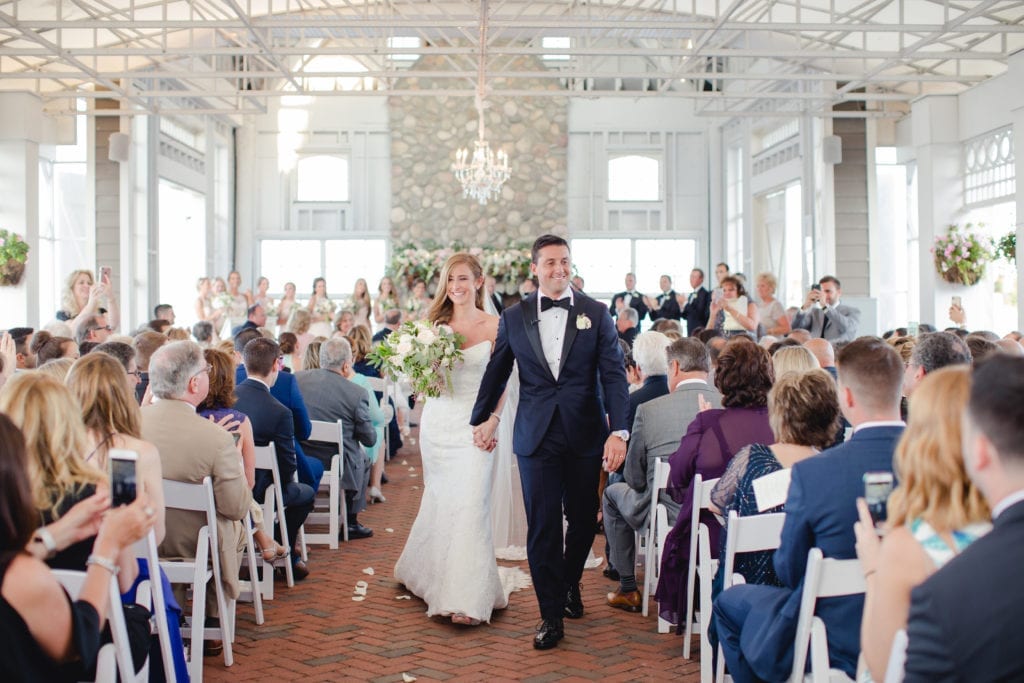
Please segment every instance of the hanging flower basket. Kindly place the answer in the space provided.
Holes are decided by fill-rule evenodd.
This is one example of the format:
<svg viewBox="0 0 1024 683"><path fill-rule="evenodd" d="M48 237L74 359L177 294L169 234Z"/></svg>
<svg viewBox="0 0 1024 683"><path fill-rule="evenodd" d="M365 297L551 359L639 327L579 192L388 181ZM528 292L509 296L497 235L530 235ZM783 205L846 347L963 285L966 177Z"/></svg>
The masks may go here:
<svg viewBox="0 0 1024 683"><path fill-rule="evenodd" d="M989 237L977 231L972 223L968 223L962 228L957 225L951 225L945 236L936 237L932 249L936 271L945 281L954 284L970 286L974 285L984 277L987 264L994 258L994 245ZM984 227L979 223L978 229Z"/></svg>
<svg viewBox="0 0 1024 683"><path fill-rule="evenodd" d="M29 249L28 245L18 234L4 230L0 230L0 286L16 286L20 283L24 274L25 266Z"/></svg>

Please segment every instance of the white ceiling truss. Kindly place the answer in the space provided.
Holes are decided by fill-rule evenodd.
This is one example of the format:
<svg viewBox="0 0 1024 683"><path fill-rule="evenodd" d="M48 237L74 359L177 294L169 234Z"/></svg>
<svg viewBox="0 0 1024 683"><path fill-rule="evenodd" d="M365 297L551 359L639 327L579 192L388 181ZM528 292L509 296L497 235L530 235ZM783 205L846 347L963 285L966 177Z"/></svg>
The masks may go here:
<svg viewBox="0 0 1024 683"><path fill-rule="evenodd" d="M668 97L694 100L697 112L706 115L898 117L906 112L910 99L933 92L954 93L1004 72L1008 56L1024 47L1024 0L494 0L490 3L487 60L489 97L548 96ZM53 111L68 110L78 97L115 97L120 107L94 112L102 115L181 112L219 114L261 113L270 99L299 95L357 97L371 94L474 97L478 60L479 2L465 0L0 0L0 90L36 91ZM524 85L523 77L551 82L550 90ZM396 38L418 38L417 47L394 47ZM544 46L544 39L562 39L564 47Z"/></svg>

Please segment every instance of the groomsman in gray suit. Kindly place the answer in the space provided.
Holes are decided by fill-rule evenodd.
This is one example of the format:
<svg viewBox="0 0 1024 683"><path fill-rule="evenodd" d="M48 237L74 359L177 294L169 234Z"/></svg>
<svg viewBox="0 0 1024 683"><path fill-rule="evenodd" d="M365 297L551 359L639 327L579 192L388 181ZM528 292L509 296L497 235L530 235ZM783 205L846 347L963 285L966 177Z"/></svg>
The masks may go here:
<svg viewBox="0 0 1024 683"><path fill-rule="evenodd" d="M603 501L604 525L609 545L609 563L619 571L620 587L606 597L610 606L635 612L642 609L642 596L638 589L635 574L635 532L645 527L650 509L656 459L663 459L675 452L690 423L700 410L699 398L703 397L712 407L720 408L720 393L708 383L710 360L704 344L695 338L686 337L673 342L667 349L669 394L646 402L638 406L627 453L624 471L625 482L612 484L605 489ZM658 500L668 508L669 524L674 524L680 505L663 491Z"/></svg>
<svg viewBox="0 0 1024 683"><path fill-rule="evenodd" d="M859 308L840 304L841 284L834 276L826 275L809 291L802 307L796 314L792 322L792 329L805 329L809 331L812 338L823 338L833 343L851 341L857 337L860 314Z"/></svg>
<svg viewBox="0 0 1024 683"><path fill-rule="evenodd" d="M320 350L320 369L296 372L296 378L311 419L334 422L341 418L343 425L343 449L344 469L341 484L345 494L348 511L347 525L350 539L371 537L374 532L358 522L357 515L366 506L366 490L369 478L369 461L361 445L369 447L376 444L376 433L369 418L369 398L366 390L345 378L343 374L352 363L352 349L347 339L332 339L323 343ZM321 442L303 441L301 445L305 453L318 458L328 466L335 447Z"/></svg>

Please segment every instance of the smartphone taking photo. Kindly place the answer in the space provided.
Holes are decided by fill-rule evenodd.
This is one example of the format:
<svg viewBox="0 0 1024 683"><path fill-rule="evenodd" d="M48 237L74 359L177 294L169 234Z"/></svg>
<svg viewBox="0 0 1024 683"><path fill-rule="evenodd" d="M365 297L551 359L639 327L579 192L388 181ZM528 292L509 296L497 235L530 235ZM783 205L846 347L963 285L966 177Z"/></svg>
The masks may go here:
<svg viewBox="0 0 1024 683"><path fill-rule="evenodd" d="M119 449L110 449L108 456L109 472L112 507L116 507L133 503L137 496L137 465L138 455L134 451Z"/></svg>
<svg viewBox="0 0 1024 683"><path fill-rule="evenodd" d="M872 520L876 529L880 528L887 519L887 500L893 489L893 473L884 471L867 472L863 475L864 489L864 497Z"/></svg>

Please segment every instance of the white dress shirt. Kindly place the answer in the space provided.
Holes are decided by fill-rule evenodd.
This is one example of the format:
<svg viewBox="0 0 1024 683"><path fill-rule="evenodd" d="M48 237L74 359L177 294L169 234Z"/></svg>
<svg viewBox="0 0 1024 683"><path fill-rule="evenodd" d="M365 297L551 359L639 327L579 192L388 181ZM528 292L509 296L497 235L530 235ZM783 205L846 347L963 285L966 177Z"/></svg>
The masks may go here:
<svg viewBox="0 0 1024 683"><path fill-rule="evenodd" d="M558 379L563 345L566 329L567 318L569 312L559 307L552 307L545 311L541 311L541 298L546 295L542 294L537 297L539 331L542 348L545 358L553 376ZM575 300L571 286L560 298L569 298L571 306Z"/></svg>

